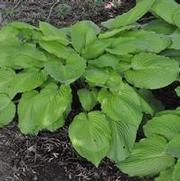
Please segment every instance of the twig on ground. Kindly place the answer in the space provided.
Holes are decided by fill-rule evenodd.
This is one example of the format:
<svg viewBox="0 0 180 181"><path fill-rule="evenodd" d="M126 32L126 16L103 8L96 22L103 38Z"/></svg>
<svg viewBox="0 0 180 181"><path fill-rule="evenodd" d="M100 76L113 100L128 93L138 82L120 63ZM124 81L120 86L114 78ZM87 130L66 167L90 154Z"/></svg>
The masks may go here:
<svg viewBox="0 0 180 181"><path fill-rule="evenodd" d="M60 1L58 0L55 2L54 2L50 9L47 19L47 22L49 22L52 12L56 5L59 4Z"/></svg>

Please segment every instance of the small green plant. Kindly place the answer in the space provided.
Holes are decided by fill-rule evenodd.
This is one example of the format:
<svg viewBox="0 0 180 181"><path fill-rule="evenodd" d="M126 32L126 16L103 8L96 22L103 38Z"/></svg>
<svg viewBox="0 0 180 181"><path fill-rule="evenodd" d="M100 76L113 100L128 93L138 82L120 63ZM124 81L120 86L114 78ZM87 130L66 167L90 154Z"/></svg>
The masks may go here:
<svg viewBox="0 0 180 181"><path fill-rule="evenodd" d="M179 181L179 155L180 147L179 143L180 127L179 110L156 113L164 107L153 97L151 90L162 88L176 81L179 76L180 48L179 44L180 38L179 4L172 0L138 0L137 4L132 10L115 18L101 24L108 30L104 31L91 21L80 21L70 27L59 29L45 22L40 22L38 27L19 22L13 22L2 28L0 32L0 126L2 127L10 123L17 112L18 116L18 127L23 134L37 135L42 130L54 131L63 126L71 108L73 97L77 95L81 104L81 112L73 118L69 128L69 136L73 146L79 154L97 166L105 156L115 161L120 169L130 175L144 176L160 174L158 181L169 175L169 181ZM138 128L143 119L143 114L150 114L153 118L144 127L146 137L140 143L135 143ZM144 25L140 25L136 21L150 11L158 18ZM81 88L72 92L72 85L77 82L81 84Z"/></svg>
<svg viewBox="0 0 180 181"><path fill-rule="evenodd" d="M73 8L69 5L65 3L61 4L63 3L59 4L56 8L58 12L58 14L60 18L60 19L64 19L71 13L72 9Z"/></svg>

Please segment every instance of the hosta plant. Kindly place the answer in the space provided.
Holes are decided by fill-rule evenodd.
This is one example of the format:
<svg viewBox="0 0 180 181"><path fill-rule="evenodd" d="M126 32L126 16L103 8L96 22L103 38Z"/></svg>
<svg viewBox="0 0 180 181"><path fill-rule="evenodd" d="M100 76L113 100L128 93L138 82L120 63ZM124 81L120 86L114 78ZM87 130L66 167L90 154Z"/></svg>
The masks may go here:
<svg viewBox="0 0 180 181"><path fill-rule="evenodd" d="M161 180L168 175L169 180L178 181L180 165L178 160L179 156L180 122L178 110L155 113L164 109L163 105L153 97L152 90L167 86L175 81L179 80L180 46L180 23L179 19L180 5L172 0L138 0L136 6L128 12L102 23L103 29L90 21L80 21L69 27L59 29L45 22L40 22L38 27L20 22L13 22L1 28L0 33L0 128L10 123L17 113L19 130L24 134L36 135L42 130L54 131L63 126L68 115L71 111L71 105L78 97L81 107L77 107L79 113L71 121L69 128L69 136L73 146L79 154L97 166L103 158L107 157L114 161L121 170L132 176L144 176L161 174L156 180ZM135 144L138 127L145 122L144 117L145 113L152 117L157 113L155 117L146 124L144 128L146 138ZM153 20L145 24L140 24L136 21L144 16L149 11L155 16Z"/></svg>

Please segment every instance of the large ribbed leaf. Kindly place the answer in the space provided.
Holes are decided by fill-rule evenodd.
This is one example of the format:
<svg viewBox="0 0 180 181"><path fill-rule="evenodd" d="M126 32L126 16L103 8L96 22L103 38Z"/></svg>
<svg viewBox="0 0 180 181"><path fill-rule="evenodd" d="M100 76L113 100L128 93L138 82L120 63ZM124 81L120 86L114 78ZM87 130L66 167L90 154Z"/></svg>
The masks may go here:
<svg viewBox="0 0 180 181"><path fill-rule="evenodd" d="M75 149L79 154L87 159L97 166L100 162L107 154L110 148L111 138L111 131L108 120L104 114L100 112L95 111L87 114L85 113L81 113L75 117L69 128L69 133L70 139Z"/></svg>
<svg viewBox="0 0 180 181"><path fill-rule="evenodd" d="M60 60L58 61L50 61L45 64L45 68L49 74L51 76L56 80L61 82L62 83L66 83L68 84L73 82L77 79L85 72L86 64L86 60L81 57L77 54L70 54L69 56L64 62Z"/></svg>
<svg viewBox="0 0 180 181"><path fill-rule="evenodd" d="M111 45L111 41L107 40L98 40L86 46L82 51L82 56L86 58L87 59L92 59L96 58L104 53L105 49Z"/></svg>
<svg viewBox="0 0 180 181"><path fill-rule="evenodd" d="M155 117L147 123L144 127L144 131L146 136L149 137L155 135L161 135L165 137L166 139L171 140L176 134L180 134L180 117L176 115L170 114L171 113L163 115L162 115L158 117Z"/></svg>
<svg viewBox="0 0 180 181"><path fill-rule="evenodd" d="M175 167L171 167L171 168L161 171L159 176L156 178L155 177L155 181L174 181L172 179L172 175L174 168Z"/></svg>
<svg viewBox="0 0 180 181"><path fill-rule="evenodd" d="M175 12L173 16L173 19L176 26L180 29L180 18L179 20L180 14L180 9L178 8ZM179 7L180 7L180 6L179 5Z"/></svg>
<svg viewBox="0 0 180 181"><path fill-rule="evenodd" d="M114 19L111 19L107 21L102 23L103 26L109 29L112 29L117 28L131 24L135 22L140 19L143 15L149 11L155 1L155 0L148 1L146 0L141 0L141 1L137 3L135 7L126 13L125 13L122 15L118 16Z"/></svg>
<svg viewBox="0 0 180 181"><path fill-rule="evenodd" d="M82 21L75 24L71 27L71 34L72 44L74 48L77 52L81 53L82 49L86 47L88 45L94 42L97 38L96 36L100 31L99 27L97 25L90 21Z"/></svg>
<svg viewBox="0 0 180 181"><path fill-rule="evenodd" d="M173 180L171 181L179 181L180 179L180 159L178 159L178 160L174 168L174 169L172 177Z"/></svg>
<svg viewBox="0 0 180 181"><path fill-rule="evenodd" d="M84 110L88 111L92 110L97 103L97 91L95 90L90 90L83 88L85 89L82 89L78 90L78 96L81 104L84 109Z"/></svg>
<svg viewBox="0 0 180 181"><path fill-rule="evenodd" d="M171 24L175 24L173 18L173 16L176 10L180 8L180 5L174 0L156 0L154 4L151 9L152 12L159 17L160 17L166 21Z"/></svg>
<svg viewBox="0 0 180 181"><path fill-rule="evenodd" d="M179 71L179 67L178 63L174 60L163 56L155 55L157 54L145 53L141 53L137 55L132 59L132 69L128 70L124 73L127 80L127 81L135 86L140 88L151 89L155 89L167 86L168 85L176 80L178 76Z"/></svg>
<svg viewBox="0 0 180 181"><path fill-rule="evenodd" d="M126 32L119 37L113 40L111 48L107 48L106 50L111 53L117 55L125 55L131 53L142 52L148 52L146 51L158 53L167 48L170 44L170 39L166 37L159 34L157 34L154 32L150 32L142 30L136 30L138 31Z"/></svg>
<svg viewBox="0 0 180 181"><path fill-rule="evenodd" d="M67 59L71 53L74 53L74 50L72 48L68 47L67 47L56 41L40 41L39 43L42 48L48 52L60 58Z"/></svg>
<svg viewBox="0 0 180 181"><path fill-rule="evenodd" d="M23 94L18 106L19 126L20 129L22 133L27 134L36 134L41 130L43 129L54 130L62 126L64 123L65 116L68 112L71 105L71 90L69 86L61 86L59 89L55 84L51 84L46 87L39 93L37 91L33 91Z"/></svg>
<svg viewBox="0 0 180 181"><path fill-rule="evenodd" d="M0 93L0 127L4 126L5 125L9 124L9 121L10 123L15 115L16 110L15 105L7 95L5 94Z"/></svg>
<svg viewBox="0 0 180 181"><path fill-rule="evenodd" d="M92 65L98 68L101 68L110 67L114 69L118 69L117 68L119 65L120 58L110 54L103 54L103 55L99 57L96 59L90 60L88 61L88 65Z"/></svg>
<svg viewBox="0 0 180 181"><path fill-rule="evenodd" d="M149 138L143 139L138 143L137 142L131 154L127 159L123 161L118 163L118 167L124 172L131 176L142 176L153 175L157 174L161 171L170 167L174 164L175 160L173 157L165 153L165 149L167 144L166 140L162 137L153 137Z"/></svg>
<svg viewBox="0 0 180 181"><path fill-rule="evenodd" d="M32 69L27 69L29 70L25 70L15 75L13 79L11 80L10 87L15 93L19 93L23 92L30 91L38 87L47 79L47 75L44 70Z"/></svg>
<svg viewBox="0 0 180 181"><path fill-rule="evenodd" d="M154 20L153 20L149 22L143 26L143 29L147 31L151 31L161 34L166 34L168 35L174 32L176 28L176 27L172 25L167 23L164 21L160 19L156 19Z"/></svg>
<svg viewBox="0 0 180 181"><path fill-rule="evenodd" d="M142 119L142 115L141 111L140 102L138 97L136 93L132 88L125 84L120 86L118 92L114 93L116 92L111 93L104 89L101 90L98 97L99 101L101 104L102 111L107 114L107 116L111 118L112 119L111 123L112 131L112 142L111 149L109 155L109 157L117 162L122 160L126 158L129 154L133 147L135 140L138 127Z"/></svg>
<svg viewBox="0 0 180 181"><path fill-rule="evenodd" d="M66 46L67 44L68 46L69 42L65 33L64 33L59 29L45 22L40 22L39 25L40 32L41 30L44 36L40 37L45 41L56 41Z"/></svg>
<svg viewBox="0 0 180 181"><path fill-rule="evenodd" d="M180 38L180 31L178 30L177 30L172 34L170 35L171 41L172 39L172 43L170 47L170 48L176 50L180 50L180 44L179 46Z"/></svg>
<svg viewBox="0 0 180 181"><path fill-rule="evenodd" d="M180 131L179 134L175 135L173 139L168 143L167 148L167 153L168 153L177 158L180 158Z"/></svg>

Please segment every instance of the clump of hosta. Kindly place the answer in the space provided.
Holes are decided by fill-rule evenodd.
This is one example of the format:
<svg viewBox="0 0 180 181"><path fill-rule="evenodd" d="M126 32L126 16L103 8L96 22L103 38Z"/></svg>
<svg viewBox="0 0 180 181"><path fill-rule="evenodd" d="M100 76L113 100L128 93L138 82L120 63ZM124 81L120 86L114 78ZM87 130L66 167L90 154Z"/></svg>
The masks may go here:
<svg viewBox="0 0 180 181"><path fill-rule="evenodd" d="M59 29L45 22L40 22L38 27L19 22L13 22L1 28L0 33L0 128L10 123L17 112L18 118L18 127L22 133L34 135L43 130L54 131L63 126L67 117L71 110L73 96L79 96L82 112L75 116L69 128L69 136L73 146L78 153L97 166L105 156L115 161L120 169L132 176L143 176L160 174L157 181L167 178L171 181L180 181L180 165L178 160L180 155L180 126L179 111L169 111L158 113L144 128L146 138L135 144L138 127L142 122L144 113L153 117L155 113L163 109L161 103L153 97L151 90L157 89L167 86L177 80L179 76L180 48L180 5L173 0L138 0L136 6L128 12L102 23L106 30L89 21L81 21L69 27ZM146 24L139 24L136 22L148 12L152 12L155 19ZM74 90L78 93L72 94L72 85L76 82L81 85L82 89Z"/></svg>

